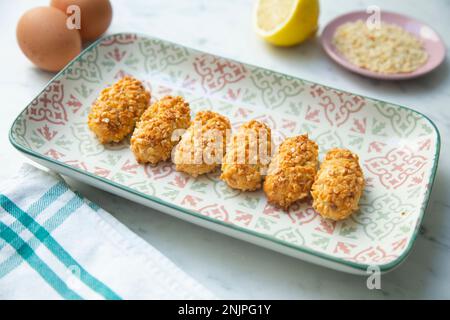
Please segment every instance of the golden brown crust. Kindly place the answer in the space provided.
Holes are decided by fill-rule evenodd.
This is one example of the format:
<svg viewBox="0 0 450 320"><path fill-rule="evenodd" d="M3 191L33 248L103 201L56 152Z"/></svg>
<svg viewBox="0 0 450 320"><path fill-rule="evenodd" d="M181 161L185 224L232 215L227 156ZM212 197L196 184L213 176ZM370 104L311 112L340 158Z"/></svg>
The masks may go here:
<svg viewBox="0 0 450 320"><path fill-rule="evenodd" d="M226 154L222 164L222 173L220 178L228 184L232 188L247 191L252 191L261 188L262 179L267 170L271 154L271 129L265 124L255 120L251 120L240 127L237 133L232 136L228 145Z"/></svg>
<svg viewBox="0 0 450 320"><path fill-rule="evenodd" d="M221 162L221 158L225 152L226 144L226 133L231 127L229 120L226 117L211 111L200 111L196 115L192 124L183 135L180 142L177 146L174 154L173 161L176 165L176 170L187 173L195 177L213 171Z"/></svg>
<svg viewBox="0 0 450 320"><path fill-rule="evenodd" d="M316 174L318 165L318 147L316 143L308 138L307 134L289 138L282 143L271 161L264 184L264 190L267 196L268 201L285 209L295 202L303 199L308 196Z"/></svg>
<svg viewBox="0 0 450 320"><path fill-rule="evenodd" d="M119 142L132 132L139 118L148 106L150 99L150 93L144 87L140 81L132 77L126 76L111 86L104 89L92 106L88 118L88 126L94 132L101 143Z"/></svg>
<svg viewBox="0 0 450 320"><path fill-rule="evenodd" d="M334 220L341 220L346 218L358 209L358 203L364 188L364 176L358 161L358 156L347 149L332 149L326 155L324 160L321 165L312 188L313 206L316 211L324 217Z"/></svg>
<svg viewBox="0 0 450 320"><path fill-rule="evenodd" d="M131 139L131 149L135 156L136 160L140 163L147 163L156 164L161 161L164 161L170 158L173 147L177 144L178 140L172 135L177 134L176 130L189 128L190 122L190 111L189 104L181 97L166 96L153 104L144 112L136 126Z"/></svg>

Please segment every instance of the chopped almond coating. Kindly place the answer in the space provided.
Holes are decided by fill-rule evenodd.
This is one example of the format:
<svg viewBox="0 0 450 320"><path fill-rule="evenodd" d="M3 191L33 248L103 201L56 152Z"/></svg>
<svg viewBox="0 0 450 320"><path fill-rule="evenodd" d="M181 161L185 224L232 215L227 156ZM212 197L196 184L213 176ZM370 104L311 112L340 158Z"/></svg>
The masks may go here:
<svg viewBox="0 0 450 320"><path fill-rule="evenodd" d="M229 120L226 117L211 111L200 111L196 115L192 124L183 135L180 142L177 146L174 153L173 161L176 165L176 170L189 174L195 177L213 171L221 163L226 147L226 133L231 127Z"/></svg>
<svg viewBox="0 0 450 320"><path fill-rule="evenodd" d="M131 139L131 149L135 156L136 160L140 163L147 163L156 164L161 161L164 161L170 158L173 147L178 143L180 134L177 130L187 129L190 124L190 111L189 104L180 96L174 97L170 96L166 96L156 102L149 108L145 111L136 126Z"/></svg>
<svg viewBox="0 0 450 320"><path fill-rule="evenodd" d="M88 126L94 132L101 143L119 142L132 132L136 123L149 104L150 98L150 94L144 87L140 81L132 77L126 76L111 86L104 89L92 106L88 118Z"/></svg>
<svg viewBox="0 0 450 320"><path fill-rule="evenodd" d="M365 184L363 174L358 162L358 156L350 151L345 149L332 149L326 154L325 159L321 165L312 188L313 205L314 209L324 217L334 220L341 220L346 218L358 209L358 203L363 191L364 185Z"/></svg>
<svg viewBox="0 0 450 320"><path fill-rule="evenodd" d="M261 184L263 177L266 173L269 164L271 153L271 129L265 124L255 120L251 120L241 126L236 134L232 136L230 143L228 145L227 151L222 164L222 173L220 177L223 180L232 188L247 191L252 191L261 188Z"/></svg>
<svg viewBox="0 0 450 320"><path fill-rule="evenodd" d="M316 174L318 165L318 145L313 141L308 139L308 134L288 138L281 144L277 152L272 159L268 171L264 184L264 190L267 196L269 202L273 203L285 209L295 202L308 196Z"/></svg>

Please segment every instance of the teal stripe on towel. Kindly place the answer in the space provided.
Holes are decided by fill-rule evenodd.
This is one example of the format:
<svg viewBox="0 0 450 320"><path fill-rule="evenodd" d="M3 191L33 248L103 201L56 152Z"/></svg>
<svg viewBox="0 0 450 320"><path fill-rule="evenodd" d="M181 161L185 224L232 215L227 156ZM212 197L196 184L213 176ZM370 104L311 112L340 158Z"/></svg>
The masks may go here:
<svg viewBox="0 0 450 320"><path fill-rule="evenodd" d="M29 215L13 203L10 199L3 195L0 195L0 204L4 210L8 212L17 219L39 239L66 267L70 268L77 267L80 271L80 280L92 289L107 299L121 299L119 296L103 283L91 275L66 251L51 235L46 229L41 226ZM72 209L76 211L76 208Z"/></svg>
<svg viewBox="0 0 450 320"><path fill-rule="evenodd" d="M75 196L69 200L69 201L46 221L43 226L46 230L50 233L61 225L70 215L73 212L77 209L83 204L82 200ZM23 261L18 253L17 253L10 256L10 257L0 264L0 279L5 276L10 272L20 265ZM34 237L27 241L27 243L34 251L41 244L40 240ZM16 233L20 232L26 227L17 220L12 224L13 226L17 223L22 227L20 228L12 228ZM21 231L16 231L18 229Z"/></svg>
<svg viewBox="0 0 450 320"><path fill-rule="evenodd" d="M66 183L61 181L56 184L48 190L35 202L27 209L27 213L34 218L37 216L47 208L58 198L68 190L68 187Z"/></svg>
<svg viewBox="0 0 450 320"><path fill-rule="evenodd" d="M92 209L97 212L100 208L97 204L84 197L83 195L76 191L73 192L78 196Z"/></svg>
<svg viewBox="0 0 450 320"><path fill-rule="evenodd" d="M65 299L74 299L81 300L82 298L78 294L73 291L37 256L32 248L24 241L19 237L20 236L3 223L0 221L0 237L12 246L23 259L56 291Z"/></svg>
<svg viewBox="0 0 450 320"><path fill-rule="evenodd" d="M33 218L37 217L40 213L46 209L68 190L68 186L65 182L61 181L49 188L37 201L30 205L27 211ZM18 253L16 253L0 264L0 279L20 265L23 261ZM16 220L9 227L14 231L19 234L26 228L20 221ZM31 238L27 243L34 251L40 245L40 241L35 238ZM54 215L59 215L63 212L67 212L68 207L67 204ZM6 243L4 242L0 244L0 251ZM44 227L51 232L54 230L46 227L44 222ZM73 210L69 210L70 214Z"/></svg>
<svg viewBox="0 0 450 320"><path fill-rule="evenodd" d="M27 211L34 219L58 198L68 190L66 183L61 181L56 184L50 188L35 202L27 209ZM14 221L14 223L9 227L17 233L19 234L26 228L18 221ZM2 278L2 267L0 264L0 278ZM0 251L3 247L5 243L0 243Z"/></svg>

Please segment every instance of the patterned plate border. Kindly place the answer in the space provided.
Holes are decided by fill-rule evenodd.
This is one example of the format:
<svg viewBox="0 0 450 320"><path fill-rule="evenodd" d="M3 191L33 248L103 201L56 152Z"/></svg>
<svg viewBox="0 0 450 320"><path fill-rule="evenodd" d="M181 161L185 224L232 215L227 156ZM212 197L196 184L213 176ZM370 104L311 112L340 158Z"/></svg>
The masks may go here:
<svg viewBox="0 0 450 320"><path fill-rule="evenodd" d="M255 232L233 224L229 224L200 214L192 210L187 209L161 199L157 197L145 194L110 180L79 169L58 161L52 158L25 147L15 140L13 132L13 128L18 120L31 104L31 101L19 114L14 121L9 131L9 141L16 149L26 154L43 162L48 162L55 166L61 167L68 171L86 176L115 188L153 202L158 205L172 209L179 212L187 214L196 218L220 225L262 240L266 240L280 246L289 248L304 254L333 263L337 263L354 270L360 274L364 274L371 265L346 260L310 249L293 245L271 236ZM394 260L382 265L377 265L382 273L390 271L399 266L406 258L410 252L417 237L420 225L421 225L425 211L428 205L437 170L439 160L441 141L440 133L437 127L429 117L411 108L393 103L389 103L390 105L413 112L427 120L435 130L436 138L434 161L431 174L428 183L429 187L424 197L415 229L403 253ZM49 85L55 81L67 71L76 62L102 42L108 39L118 37L132 36L150 38L189 49L194 52L201 53L206 53L201 51L152 36L134 33L117 33L115 34L107 35L95 41L85 49L64 68L53 77L44 87L37 97L41 95ZM376 102L384 102L384 101L358 94L360 96ZM288 77L306 82L310 84L314 84L314 82L291 76ZM351 94L350 92L328 86L320 85L328 88ZM275 72L271 70L260 67L257 68L270 72ZM225 59L238 63L238 61L228 58ZM245 65L256 68L256 66L246 63ZM285 74L278 72L275 73L287 76L289 76Z"/></svg>

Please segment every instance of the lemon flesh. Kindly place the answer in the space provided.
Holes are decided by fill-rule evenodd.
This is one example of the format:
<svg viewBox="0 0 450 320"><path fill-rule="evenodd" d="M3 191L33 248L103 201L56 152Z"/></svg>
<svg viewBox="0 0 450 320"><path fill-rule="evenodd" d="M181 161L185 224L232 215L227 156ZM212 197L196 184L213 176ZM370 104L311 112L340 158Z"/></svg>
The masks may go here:
<svg viewBox="0 0 450 320"><path fill-rule="evenodd" d="M283 46L291 46L302 42L317 31L319 11L319 5L318 0L258 0L255 7L254 19L256 32L267 41L273 44Z"/></svg>

